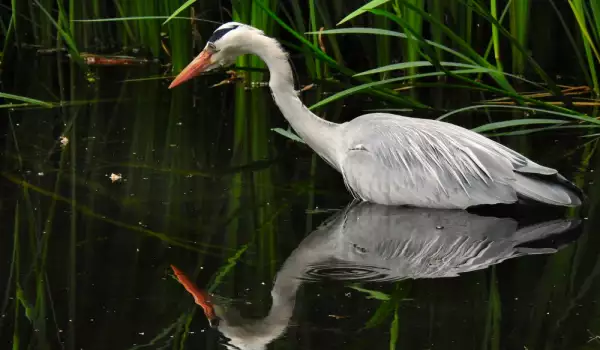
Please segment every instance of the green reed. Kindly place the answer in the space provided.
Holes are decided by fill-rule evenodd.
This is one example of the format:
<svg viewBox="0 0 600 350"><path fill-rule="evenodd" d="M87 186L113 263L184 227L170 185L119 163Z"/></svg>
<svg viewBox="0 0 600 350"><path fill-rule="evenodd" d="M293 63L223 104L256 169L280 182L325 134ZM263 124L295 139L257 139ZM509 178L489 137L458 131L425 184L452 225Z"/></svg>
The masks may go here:
<svg viewBox="0 0 600 350"><path fill-rule="evenodd" d="M92 259L95 247L86 242L84 252L75 249L82 238L76 230L84 218L119 229L119 240L127 232L142 233L133 237L133 247L142 247L147 236L184 249L195 255L194 277L210 253L229 259L217 273L211 290L238 271L244 258L255 259L261 267L242 267L253 278L267 280L276 268L278 237L294 229L278 221L278 208L282 203L273 190L279 175L272 169L245 169L256 161L274 158L278 153L271 143L281 142L267 131L274 125L285 123L277 113L271 121L268 116L272 104L267 88L253 87L252 82L266 82L267 74L252 71L236 88L218 87L226 100L234 100L232 156L214 153L204 134L194 135L177 125L179 116L191 114L211 134L220 109L203 112L201 108L192 108L192 95L206 96L205 82L169 92L156 80L137 87L133 82L122 85L119 99L134 98L131 110L121 111L122 103L108 109L95 102L91 108L75 108L78 101L99 100L103 80L97 81L91 97L77 93L74 87L85 86L79 66L72 65L59 75L61 89L55 96L34 88L0 93L7 102L1 108L40 108L24 117L20 131L15 131L15 162L42 169L45 159L21 159L32 152L22 141L41 133L43 150L55 148L55 137L38 125L37 113L43 114L54 108L71 142L61 153L54 177L38 184L11 177L20 190L14 220L13 266L14 308L13 349L45 348L52 334L52 305L47 297L50 244L57 236L57 223L63 219L68 221L67 260L63 270L70 289L66 311L72 316L82 309L75 296L92 287L76 283L75 259ZM334 28L336 23L364 3L360 1L334 2L311 1L304 7L276 1L235 1L233 7L233 19L253 25L278 38L288 31L294 36L286 46L293 53L304 53L297 70L308 73L301 83L324 82L301 96L312 102L321 101L316 110L326 119L339 120L343 100L363 92L394 107L428 108L420 101L410 99L395 90L429 83L440 89L453 88L511 98L518 106L491 106L485 99L453 101L433 106L444 119L445 108L456 108L457 113L510 109L518 111L519 118L505 123L494 121L475 130L508 135L520 135L510 129L526 126L535 131L578 126L598 126L597 112L558 105L519 92L524 88L553 93L551 74L539 70L545 66L525 55L533 46L535 29L525 23L533 16L530 8L518 2L469 0L461 1L396 1L363 11L362 15L349 20L352 25L346 33L323 32L324 52L317 36L304 33ZM39 0L41 7L13 0L14 9L34 22L23 21L13 9L1 57L7 58L14 42L22 42L31 32L36 44L49 48L66 47L70 53L94 51L94 37L105 43L114 39L121 48L148 48L147 55L159 58L163 64L172 64L172 72L179 72L193 57L190 20L168 19L171 15L190 17L191 6L179 11L188 1L113 1L120 21L79 23L73 20L114 17L101 1L84 2ZM530 348L550 342L544 337L546 327L561 335L560 321L586 294L598 271L596 237L589 233L577 246L550 259L542 269L532 313L513 316L528 320L527 344ZM588 82L598 96L597 72L600 25L600 9L595 2L573 0L568 2L573 13L563 12L556 25L573 31L572 46L581 51L582 81ZM501 347L498 335L510 333L501 326L511 315L499 298L501 277L494 270L482 289L488 308L481 308L486 320L482 348ZM403 341L400 330L408 320L398 302L382 301L366 327L384 326L390 329L390 348L397 348ZM116 152L121 155L142 154L144 161L111 162L114 150L106 146L105 134L117 127L122 117L133 118L132 127L119 136L130 143ZM218 184L228 188L223 198L213 200L205 179L216 176L204 167L215 159L225 157L230 170ZM107 187L106 171L127 165L123 187L136 197L115 197ZM145 228L136 223L148 218L138 198L160 198L169 204L151 207L164 224L161 229ZM344 61L344 56L358 52L369 56L370 71L358 76ZM116 201L130 216L123 221L105 216L102 200ZM58 64L41 64L38 72L47 87L55 83ZM225 232L212 232L211 220L225 206L229 223ZM168 172L166 189L156 190L146 179L157 173ZM169 75L167 68L159 66L140 72L135 78ZM189 203L203 213L193 220L178 211ZM587 168L596 145L589 142L582 156L581 168ZM240 57L238 66L265 68L257 58ZM171 93L170 109L157 109L149 100L156 101ZM339 35L361 39L359 46L343 47ZM209 244L224 234L227 248L215 250ZM87 167L102 155L110 163L94 170ZM333 86L348 90L323 98L323 93ZM309 167L313 178L321 163L315 155ZM183 200L178 195L192 187L195 199ZM314 208L314 180L308 197L308 208ZM134 277L141 267L135 261L126 273ZM589 330L598 333L597 320L589 315ZM76 344L74 328L68 330L69 345ZM94 239L90 224L86 227L85 242ZM181 233L183 227L195 227L194 235ZM217 25L201 29L203 39ZM235 291L234 281L219 289ZM137 285L131 281L124 293L131 293ZM189 225L174 224L173 218L189 221ZM73 125L75 119L89 120L89 124ZM442 84L431 81L446 77L452 81ZM581 173L577 184L584 185L588 179ZM68 217L60 215L62 207L74 214ZM190 243L191 239L202 241L204 249ZM256 242L247 236L249 231L257 232ZM195 180L183 179L190 170ZM206 97L197 103L213 105ZM456 21L443 22L447 14ZM332 102L331 109L317 109ZM34 335L32 325L43 331ZM548 313L561 315L548 320ZM137 20L122 20L126 17L141 17ZM306 229L313 225L308 215ZM488 46L494 57L485 54ZM44 207L43 214L33 209ZM494 13L488 5L495 2ZM76 171L83 166L87 173Z"/></svg>
<svg viewBox="0 0 600 350"><path fill-rule="evenodd" d="M528 25L530 21L529 14L531 5L529 0L521 0L519 1L512 1L511 4L509 16L510 20L510 32L512 37L523 47L527 47L528 33ZM512 72L516 74L524 74L526 62L525 54L514 45L512 47Z"/></svg>
<svg viewBox="0 0 600 350"><path fill-rule="evenodd" d="M376 6L349 15L342 22L352 20L359 15L365 16L368 12L391 19L408 32L403 33L377 28L352 28L328 30L324 34L335 34L348 33L405 37L409 41L418 41L422 48L421 56L441 71L422 74L410 74L406 77L393 78L356 86L330 96L313 107L319 107L336 100L376 86L399 86L409 79L421 79L431 76L446 75L468 84L472 88L481 88L491 92L507 95L517 103L523 105L535 105L545 109L567 114L578 118L582 117L590 123L595 123L592 119L575 110L546 102L542 100L529 98L517 93L510 80L518 79L528 84L532 84L513 73L504 73L500 48L502 42L508 42L512 46L514 69L518 75L525 70L525 64L546 82L548 92L562 99L562 93L555 83L541 67L526 51L528 33L525 26L518 26L528 19L529 6L523 2L519 7L511 8L505 7L500 16L498 9L499 4L492 0L492 10L487 9L476 2L469 2L467 17L471 16L470 11L474 11L478 16L478 21L486 21L492 29L489 39L495 53L497 65L493 65L487 60L487 56L482 56L450 26L445 25L439 19L408 0L399 0L398 3L422 18L429 27L440 31L452 41L449 45L437 42L429 42L409 22L406 15L402 16L391 13ZM458 70L452 71L444 68L445 65L438 60L432 49L441 50L459 60L471 66L474 70ZM380 73L402 69L415 70L410 61L402 63L390 65L371 70L362 74ZM477 70L482 70L497 83L497 87L480 80L472 78L467 74L477 73ZM502 26L501 21L508 9L514 23L512 32ZM543 85L534 84L536 89L544 89ZM371 3L380 4L380 2L372 1ZM363 8L369 7L368 3Z"/></svg>
<svg viewBox="0 0 600 350"><path fill-rule="evenodd" d="M487 303L488 304L483 340L482 349L487 349L496 350L500 349L500 339L502 305L498 285L498 280L495 266L492 266L489 278L489 288L488 286L489 293Z"/></svg>
<svg viewBox="0 0 600 350"><path fill-rule="evenodd" d="M413 10L409 5L411 5L419 9L424 9L424 0L407 0L406 3L396 7L395 10L397 17L404 19L403 23L405 24L404 30L406 35L410 37L415 36L421 36L423 32L423 18L418 12ZM405 43L403 57L404 61L417 61L420 56L420 42L416 40L407 40ZM417 67L411 67L406 71L410 75L415 75L418 71ZM384 16L376 16L389 19L392 17Z"/></svg>
<svg viewBox="0 0 600 350"><path fill-rule="evenodd" d="M569 4L575 17L585 51L585 55L594 90L596 96L600 96L600 85L598 82L597 67L600 62L600 4L594 1L570 0Z"/></svg>

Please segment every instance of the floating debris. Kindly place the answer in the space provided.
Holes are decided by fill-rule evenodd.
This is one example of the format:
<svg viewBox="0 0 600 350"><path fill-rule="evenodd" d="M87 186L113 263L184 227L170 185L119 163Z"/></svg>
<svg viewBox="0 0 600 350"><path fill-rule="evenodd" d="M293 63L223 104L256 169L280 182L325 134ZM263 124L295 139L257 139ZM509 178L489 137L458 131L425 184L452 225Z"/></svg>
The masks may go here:
<svg viewBox="0 0 600 350"><path fill-rule="evenodd" d="M313 82L313 84L310 84L303 87L299 90L298 89L298 93L307 91L315 87L316 86Z"/></svg>
<svg viewBox="0 0 600 350"><path fill-rule="evenodd" d="M117 181L120 181L122 179L122 175L120 174L111 173L111 175L109 177L112 182L113 183Z"/></svg>
<svg viewBox="0 0 600 350"><path fill-rule="evenodd" d="M326 48L324 42L322 33L325 28L323 27L322 26L319 30L318 39L319 46L323 53L326 53Z"/></svg>
<svg viewBox="0 0 600 350"><path fill-rule="evenodd" d="M231 84L236 82L237 81L243 81L245 80L245 76L243 72L239 73L233 70L229 70L225 73L229 74L229 78L226 79L218 83L211 86L212 88L226 84Z"/></svg>
<svg viewBox="0 0 600 350"><path fill-rule="evenodd" d="M153 62L152 60L130 56L105 55L101 55L88 53L81 53L80 55L86 64L90 66L121 66L140 65L144 65Z"/></svg>
<svg viewBox="0 0 600 350"><path fill-rule="evenodd" d="M346 316L343 316L330 314L330 315L327 316L333 318L340 320L338 319L345 319L350 317Z"/></svg>

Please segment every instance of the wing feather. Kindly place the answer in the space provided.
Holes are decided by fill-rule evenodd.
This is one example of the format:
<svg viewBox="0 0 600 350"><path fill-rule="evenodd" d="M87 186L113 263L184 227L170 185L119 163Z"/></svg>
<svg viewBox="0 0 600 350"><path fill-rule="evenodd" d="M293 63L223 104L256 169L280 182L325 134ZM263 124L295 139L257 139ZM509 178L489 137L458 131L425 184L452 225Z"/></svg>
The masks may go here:
<svg viewBox="0 0 600 350"><path fill-rule="evenodd" d="M378 114L371 114L356 119L352 122L346 124L345 137L348 142L345 153L341 160L342 173L347 186L357 197L379 203L396 204L410 203L414 205L456 208L463 208L477 204L510 203L517 200L516 193L512 186L515 180L514 168L513 164L526 165L518 153L492 149L467 138L461 138L453 128L447 129L428 124L426 128L420 125L423 120ZM355 148L358 143L361 147Z"/></svg>

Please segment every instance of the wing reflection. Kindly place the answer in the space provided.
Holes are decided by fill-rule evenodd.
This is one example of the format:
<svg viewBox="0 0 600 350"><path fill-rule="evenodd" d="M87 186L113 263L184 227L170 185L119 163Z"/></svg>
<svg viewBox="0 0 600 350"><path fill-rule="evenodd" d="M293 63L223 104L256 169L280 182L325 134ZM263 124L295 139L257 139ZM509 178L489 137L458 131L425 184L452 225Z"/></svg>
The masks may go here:
<svg viewBox="0 0 600 350"><path fill-rule="evenodd" d="M263 349L285 331L293 312L297 290L304 281L325 278L348 280L390 281L408 279L453 277L466 272L482 269L509 259L524 255L553 253L575 239L577 235L574 229L579 226L579 220L554 220L520 228L518 222L512 219L481 216L464 211L393 207L364 203L359 203L348 207L335 215L303 240L293 253L288 257L276 276L271 293L273 301L269 313L265 318L252 320L243 318L233 308L227 309L214 302L218 323L216 327L228 339L227 346L232 349Z"/></svg>
<svg viewBox="0 0 600 350"><path fill-rule="evenodd" d="M301 274L297 267L298 278L324 278L387 281L407 279L454 277L462 273L483 269L508 259L524 255L553 253L563 246L556 238L570 233L574 234L561 238L571 241L577 238L573 231L579 224L579 220L553 220L519 228L518 222L511 218L502 218L476 215L466 211L392 207L361 203L347 209L307 237L291 255L303 256L297 260L305 261Z"/></svg>

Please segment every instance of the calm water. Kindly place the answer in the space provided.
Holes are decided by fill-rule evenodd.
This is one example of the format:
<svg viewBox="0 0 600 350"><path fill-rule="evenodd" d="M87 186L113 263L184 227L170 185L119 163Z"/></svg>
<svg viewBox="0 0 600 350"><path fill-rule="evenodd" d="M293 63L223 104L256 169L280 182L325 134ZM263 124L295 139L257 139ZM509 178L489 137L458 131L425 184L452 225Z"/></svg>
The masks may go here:
<svg viewBox="0 0 600 350"><path fill-rule="evenodd" d="M526 138L505 138L501 141L583 183L588 194L588 205L573 213L555 207L498 208L477 212L445 211L384 207L365 204L353 205L339 175L304 147L269 130L286 125L265 88L244 89L243 84L209 87L225 78L223 73L204 77L171 92L163 81L127 81L162 74L166 69L158 66L97 68L86 81L52 58L30 55L18 62L4 83L6 91L48 100L88 101L58 108L3 110L3 159L1 211L0 280L4 283L0 324L0 349L39 349L389 349L600 349L599 227L594 214L598 198L592 181L598 158L583 147L586 141L573 134L541 134ZM200 307L171 274L171 263L187 274L199 287L211 293L219 321L210 326ZM326 109L322 116L342 122L380 104L358 97ZM468 105L469 92L428 91L417 97L441 109ZM323 97L319 89L307 92L302 98L310 104ZM453 121L468 126L479 116L466 115Z"/></svg>

